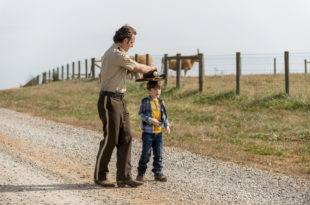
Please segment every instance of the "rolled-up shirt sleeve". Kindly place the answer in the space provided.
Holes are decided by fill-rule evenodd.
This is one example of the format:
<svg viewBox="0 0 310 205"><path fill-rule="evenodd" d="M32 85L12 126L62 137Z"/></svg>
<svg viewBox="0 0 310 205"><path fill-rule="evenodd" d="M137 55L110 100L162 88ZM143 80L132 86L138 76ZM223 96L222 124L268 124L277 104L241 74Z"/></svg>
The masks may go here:
<svg viewBox="0 0 310 205"><path fill-rule="evenodd" d="M163 113L162 111L162 117L164 125L164 127L170 126L169 119L168 121L167 111L166 110L164 101L162 99L162 109Z"/></svg>
<svg viewBox="0 0 310 205"><path fill-rule="evenodd" d="M118 58L117 61L121 67L126 69L132 72L134 69L136 65L136 62L131 59L130 58L126 53L121 52L120 51L116 57Z"/></svg>

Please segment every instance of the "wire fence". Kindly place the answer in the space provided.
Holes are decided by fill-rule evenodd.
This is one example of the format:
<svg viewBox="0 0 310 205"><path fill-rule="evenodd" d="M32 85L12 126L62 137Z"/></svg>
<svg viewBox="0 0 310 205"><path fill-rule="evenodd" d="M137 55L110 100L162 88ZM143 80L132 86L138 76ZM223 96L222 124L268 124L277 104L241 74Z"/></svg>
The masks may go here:
<svg viewBox="0 0 310 205"><path fill-rule="evenodd" d="M284 53L241 54L241 75L240 79L241 95L248 95L257 96L281 93L285 93L285 68ZM205 76L204 89L210 92L235 91L236 87L236 54L212 55L204 54L204 70ZM301 95L310 98L310 75L308 72L307 65L310 66L310 52L306 52L302 53L289 53L289 95ZM192 69L187 72L187 78L194 78L198 77L198 63L195 63ZM152 55L154 64L161 68L162 68L162 55ZM169 69L168 76L176 76L176 71L170 70ZM169 84L174 84L175 80L172 78L169 79ZM183 79L182 80L183 83L190 83ZM191 82L192 83L198 82L198 79ZM199 86L195 84L194 87Z"/></svg>
<svg viewBox="0 0 310 205"><path fill-rule="evenodd" d="M284 53L241 54L240 95L251 95L255 96L278 93L285 92L285 68ZM211 92L235 91L236 85L236 54L212 55L204 54L204 91ZM307 70L307 65L310 65L310 52L302 53L289 53L289 83L290 95L303 95L310 99L310 76ZM95 63L86 59L85 60L56 67L46 72L46 82L55 81L55 74L57 71L57 80L62 80L80 78L94 77L98 76L100 69L92 64ZM187 78L182 76L181 84L189 83L189 79L194 78L198 78L199 72L198 63L194 63L193 68L187 72ZM154 54L150 54L153 60L153 64L157 66L160 72L163 73L163 66L162 59L164 55ZM176 71L168 69L168 73L169 79L168 84L175 84ZM37 81L37 83L29 83L29 85L34 84L41 84L44 78L42 73L30 81ZM190 83L197 82L197 85L192 85L193 87L198 86L198 79ZM184 71L180 74L184 76ZM92 74L92 69L94 70Z"/></svg>
<svg viewBox="0 0 310 205"><path fill-rule="evenodd" d="M245 54L241 53L242 61L242 74L246 75L253 74L274 74L274 61L276 58L276 73L280 74L284 72L284 53L249 54ZM236 54L212 55L204 54L205 74L206 76L227 75L232 75L236 74ZM304 60L306 59L310 62L310 52L306 52L302 53L290 53L290 73L305 73L305 67ZM154 64L161 69L162 65L162 59L163 55L152 55ZM198 76L198 64L196 63L193 68L188 72L188 76L195 77L193 76ZM176 72L172 71L169 71L170 76L174 76Z"/></svg>

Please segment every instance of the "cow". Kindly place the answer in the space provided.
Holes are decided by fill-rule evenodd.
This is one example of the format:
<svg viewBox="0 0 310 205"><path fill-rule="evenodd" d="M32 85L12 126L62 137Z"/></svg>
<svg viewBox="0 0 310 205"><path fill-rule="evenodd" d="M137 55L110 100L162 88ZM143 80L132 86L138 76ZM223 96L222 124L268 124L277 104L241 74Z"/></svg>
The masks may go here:
<svg viewBox="0 0 310 205"><path fill-rule="evenodd" d="M194 63L200 61L197 59L182 59L181 62L181 70L184 70L184 76L188 75L187 74L187 71L192 69L192 68L194 64ZM168 60L168 69L170 69L176 71L176 59L170 59L172 60ZM162 59L162 66L164 63L164 56ZM198 55L194 55L192 56L196 56Z"/></svg>
<svg viewBox="0 0 310 205"><path fill-rule="evenodd" d="M146 66L146 55L138 55L138 60L135 62L137 62L141 64L145 64ZM152 58L149 54L148 65L151 65L153 60L152 59ZM130 56L131 59L135 61L135 57L136 56ZM142 77L140 73L137 73L138 77L139 78L141 78ZM130 72L130 76L131 80L133 78L133 74L131 73Z"/></svg>
<svg viewBox="0 0 310 205"><path fill-rule="evenodd" d="M139 55L138 58L137 62L141 64L145 64L146 66L146 55ZM151 65L152 63L152 58L149 54L149 63L147 64ZM130 56L131 59L135 61L135 56Z"/></svg>

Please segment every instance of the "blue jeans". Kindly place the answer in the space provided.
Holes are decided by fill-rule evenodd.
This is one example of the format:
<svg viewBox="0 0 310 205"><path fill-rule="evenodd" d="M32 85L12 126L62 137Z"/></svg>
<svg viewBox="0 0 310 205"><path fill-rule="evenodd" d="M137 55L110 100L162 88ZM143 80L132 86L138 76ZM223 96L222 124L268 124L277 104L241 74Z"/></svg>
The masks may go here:
<svg viewBox="0 0 310 205"><path fill-rule="evenodd" d="M163 138L162 133L147 133L143 132L142 135L142 139L143 143L142 148L142 153L139 161L138 172L141 175L145 174L147 168L147 164L149 161L151 155L151 151L153 148L153 156L154 154L153 163L153 167L152 172L156 175L161 175L162 173L162 158L163 142Z"/></svg>

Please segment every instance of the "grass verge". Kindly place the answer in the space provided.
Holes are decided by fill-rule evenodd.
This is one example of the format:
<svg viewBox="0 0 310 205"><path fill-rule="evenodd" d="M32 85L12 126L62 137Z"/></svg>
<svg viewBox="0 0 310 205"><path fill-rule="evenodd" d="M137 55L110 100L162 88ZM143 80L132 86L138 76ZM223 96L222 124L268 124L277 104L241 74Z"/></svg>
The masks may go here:
<svg viewBox="0 0 310 205"><path fill-rule="evenodd" d="M310 180L310 97L306 94L286 95L277 90L271 91L273 86L278 83L278 76L253 76L253 82L268 82L264 84L265 95L258 87L259 83L250 83L251 78L244 81L240 96L236 96L229 83L233 82L232 76L206 77L204 92L200 94L197 92L198 84L198 78L183 78L181 90L173 87L174 79L169 79L169 87L163 88L161 97L165 100L172 131L170 135L164 134L165 146L172 146L204 155L208 155L221 160L230 161L256 167L267 171L269 170ZM84 80L60 81L44 85L0 91L0 107L6 108L82 127L101 132L102 127L97 112L97 103L99 86L97 80L83 79ZM127 106L130 113L132 131L135 138L140 139L140 119L137 113L141 99L146 96L145 83L136 83L132 81L128 83L126 95Z"/></svg>

